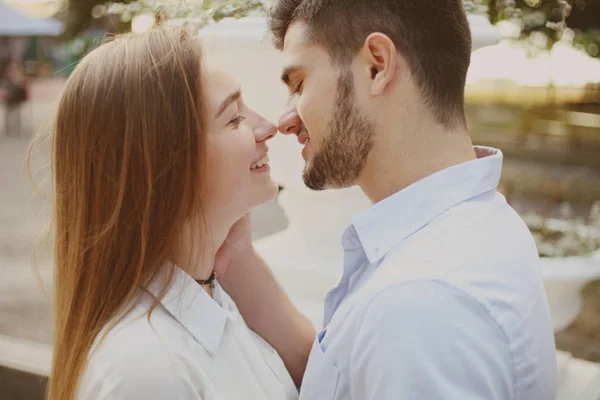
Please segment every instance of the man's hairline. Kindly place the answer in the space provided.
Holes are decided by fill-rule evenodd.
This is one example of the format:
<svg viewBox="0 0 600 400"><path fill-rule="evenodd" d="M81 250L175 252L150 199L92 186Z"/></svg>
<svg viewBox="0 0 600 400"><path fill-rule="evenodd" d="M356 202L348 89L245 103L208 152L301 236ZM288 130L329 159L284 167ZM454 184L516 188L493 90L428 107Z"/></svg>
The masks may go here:
<svg viewBox="0 0 600 400"><path fill-rule="evenodd" d="M309 37L306 42L310 42L310 46L313 46L317 48L320 48L327 54L330 65L337 70L338 74L338 79L343 78L341 77L352 68L349 67L351 60L345 63L339 62L341 63L336 62L333 52L328 49L323 45L312 39ZM300 18L296 19L293 19L287 26L286 30L284 34L282 43L282 47L279 51L281 54L284 50L285 44L285 37L286 37L290 27L294 22L301 20ZM427 100L428 95L426 93L424 89L417 84L417 89L419 93L423 100ZM397 53L399 53L399 49L397 47L395 43ZM307 31L309 28L307 22L304 23L307 25ZM357 56L354 54L353 58ZM435 115L432 116L435 118ZM410 65L409 68L410 71ZM412 76L412 70L411 73Z"/></svg>
<svg viewBox="0 0 600 400"><path fill-rule="evenodd" d="M326 54L330 65L341 73L344 73L347 69L356 55L346 62L340 62L343 60L334 58L334 52L321 43L318 42L310 31L310 26L304 17L294 17L288 24L281 40L281 48L277 50L283 54L285 47L285 40L288 34L290 27L295 23L303 23L306 25L305 30L306 34L305 43L308 49L312 47L316 49L321 50ZM301 63L293 63L299 65Z"/></svg>
<svg viewBox="0 0 600 400"><path fill-rule="evenodd" d="M285 40L292 25L296 23L305 23L305 31L306 37L305 39L307 47L313 47L321 49L327 54L331 65L336 68L342 69L358 55L358 51L352 55L352 58L348 60L344 60L343 57L336 58L334 51L318 41L314 36L310 25L306 19L302 17L294 16L287 25L281 41L281 48L276 50L283 54L285 47ZM379 31L373 31L367 36L363 42L364 43L371 34L378 33L387 37L394 45L397 54L400 54L400 50L398 46L390 36L383 32Z"/></svg>
<svg viewBox="0 0 600 400"><path fill-rule="evenodd" d="M288 34L290 27L295 23L299 23L303 22L305 24L306 40L312 46L323 49L328 56L328 58L330 65L338 70L340 74L344 73L344 69L349 66L358 53L354 54L350 59L346 61L341 58L336 58L333 50L318 42L315 38L310 25L306 18L297 15L304 0L302 0L292 13L292 16L286 26L280 41L281 45L278 51L282 53L285 47L285 40ZM430 95L427 92L420 84L416 84L420 96L426 101ZM397 54L402 54L398 44L388 35L382 32L378 32L389 38L394 44ZM415 77L409 61L408 69L413 77ZM434 110L429 110L433 112L435 117Z"/></svg>

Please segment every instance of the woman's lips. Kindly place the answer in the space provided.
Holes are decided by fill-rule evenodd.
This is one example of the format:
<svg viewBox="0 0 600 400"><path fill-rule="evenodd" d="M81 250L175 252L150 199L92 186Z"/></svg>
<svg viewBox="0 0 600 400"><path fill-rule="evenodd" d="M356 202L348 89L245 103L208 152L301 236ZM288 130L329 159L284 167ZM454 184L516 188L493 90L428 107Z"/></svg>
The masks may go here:
<svg viewBox="0 0 600 400"><path fill-rule="evenodd" d="M269 165L269 160L268 153L264 153L262 157L256 161L252 163L250 167L251 171L261 171L265 169L264 167Z"/></svg>
<svg viewBox="0 0 600 400"><path fill-rule="evenodd" d="M270 171L270 165L268 164L266 164L261 167L255 168L250 171L254 173L262 172L266 172Z"/></svg>

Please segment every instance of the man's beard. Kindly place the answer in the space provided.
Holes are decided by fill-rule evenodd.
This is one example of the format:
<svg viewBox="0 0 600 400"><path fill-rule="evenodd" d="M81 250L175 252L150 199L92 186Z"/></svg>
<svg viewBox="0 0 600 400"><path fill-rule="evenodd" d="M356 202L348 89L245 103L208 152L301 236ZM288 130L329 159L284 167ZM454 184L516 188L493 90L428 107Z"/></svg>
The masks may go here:
<svg viewBox="0 0 600 400"><path fill-rule="evenodd" d="M346 72L341 74L339 78L336 98L333 112L324 138L321 147L314 155L311 160L306 166L303 173L303 179L306 186L313 190L321 190L329 188L346 188L354 185L366 164L368 156L373 146L375 131L375 126L363 112L356 106L352 72Z"/></svg>

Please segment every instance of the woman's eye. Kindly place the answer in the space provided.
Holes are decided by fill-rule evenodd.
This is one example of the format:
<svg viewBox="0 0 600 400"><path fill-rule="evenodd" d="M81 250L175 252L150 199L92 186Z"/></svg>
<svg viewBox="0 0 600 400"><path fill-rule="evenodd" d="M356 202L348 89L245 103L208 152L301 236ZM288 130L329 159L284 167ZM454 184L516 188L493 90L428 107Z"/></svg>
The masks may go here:
<svg viewBox="0 0 600 400"><path fill-rule="evenodd" d="M239 125L247 118L245 117L240 115L232 119L228 124L228 126L235 128L239 127Z"/></svg>
<svg viewBox="0 0 600 400"><path fill-rule="evenodd" d="M303 80L299 82L294 91L294 93L299 93L302 88L303 82Z"/></svg>

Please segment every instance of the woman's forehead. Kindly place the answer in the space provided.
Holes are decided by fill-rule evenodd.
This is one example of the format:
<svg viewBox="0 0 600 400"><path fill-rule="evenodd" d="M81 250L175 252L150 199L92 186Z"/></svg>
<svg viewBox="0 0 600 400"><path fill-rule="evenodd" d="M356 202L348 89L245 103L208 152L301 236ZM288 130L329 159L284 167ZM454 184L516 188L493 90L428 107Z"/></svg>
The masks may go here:
<svg viewBox="0 0 600 400"><path fill-rule="evenodd" d="M211 113L217 110L217 109L223 100L232 93L238 90L239 85L226 70L218 59L211 55L206 55L203 61L203 73L204 83Z"/></svg>

